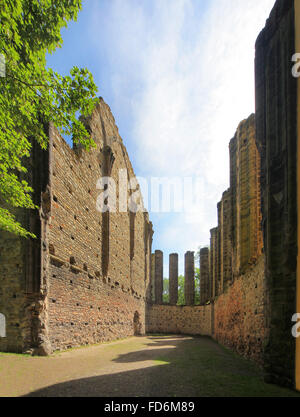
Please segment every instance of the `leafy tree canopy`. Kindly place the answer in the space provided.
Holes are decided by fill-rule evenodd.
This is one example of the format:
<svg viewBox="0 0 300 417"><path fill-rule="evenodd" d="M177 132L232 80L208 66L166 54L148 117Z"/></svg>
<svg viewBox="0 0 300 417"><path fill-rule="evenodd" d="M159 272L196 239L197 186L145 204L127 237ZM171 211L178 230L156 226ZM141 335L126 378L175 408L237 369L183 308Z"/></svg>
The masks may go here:
<svg viewBox="0 0 300 417"><path fill-rule="evenodd" d="M75 143L80 142L86 149L95 146L83 124L75 116L79 110L84 117L92 112L96 100L95 96L97 89L90 72L86 69L72 68L69 76L62 76L46 66L46 54L62 46L61 29L66 26L68 21L75 20L82 6L82 0L0 0L0 53L5 61L5 72L0 78L0 229L26 237L33 236L17 222L12 210L13 207L36 208L31 197L32 189L24 178L26 171L24 160L31 155L31 138L39 143L42 148L47 148L48 138L43 125L51 121L62 134L72 135Z"/></svg>
<svg viewBox="0 0 300 417"><path fill-rule="evenodd" d="M184 283L185 279L183 275L179 275L178 280L178 300L177 305L185 305ZM195 268L195 305L201 304L200 303L200 270L199 268ZM165 303L169 303L169 279L165 278L163 280L163 302Z"/></svg>
<svg viewBox="0 0 300 417"><path fill-rule="evenodd" d="M183 275L179 275L178 280L178 305L185 305L185 301L184 286L185 279ZM195 305L201 304L200 303L200 270L199 268L195 268Z"/></svg>

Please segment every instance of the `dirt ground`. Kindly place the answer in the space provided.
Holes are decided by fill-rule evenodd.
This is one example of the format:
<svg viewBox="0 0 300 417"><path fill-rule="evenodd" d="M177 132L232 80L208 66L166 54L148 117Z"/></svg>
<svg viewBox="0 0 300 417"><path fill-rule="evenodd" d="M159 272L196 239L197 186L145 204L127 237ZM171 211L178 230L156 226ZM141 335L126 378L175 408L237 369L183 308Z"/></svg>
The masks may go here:
<svg viewBox="0 0 300 417"><path fill-rule="evenodd" d="M168 397L271 396L300 396L300 393L264 383L261 371L252 363L241 358L219 345L209 338L199 338L175 336L149 336L131 338L121 341L57 353L49 357L37 357L0 353L0 396L50 396L87 397L91 396L104 397Z"/></svg>

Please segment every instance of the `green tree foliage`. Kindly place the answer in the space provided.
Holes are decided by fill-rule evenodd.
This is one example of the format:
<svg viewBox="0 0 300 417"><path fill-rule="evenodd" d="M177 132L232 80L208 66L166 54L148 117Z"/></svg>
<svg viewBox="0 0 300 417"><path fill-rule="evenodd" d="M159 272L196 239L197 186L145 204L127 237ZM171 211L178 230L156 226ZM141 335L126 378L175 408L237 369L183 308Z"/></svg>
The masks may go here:
<svg viewBox="0 0 300 417"><path fill-rule="evenodd" d="M169 303L169 279L165 278L163 280L163 303Z"/></svg>
<svg viewBox="0 0 300 417"><path fill-rule="evenodd" d="M177 304L180 305L185 305L184 287L184 277L183 275L179 275L178 280L178 300Z"/></svg>
<svg viewBox="0 0 300 417"><path fill-rule="evenodd" d="M184 284L185 280L183 275L179 275L178 280L178 300L177 304L180 305L185 305L184 286ZM195 268L195 304L200 304L200 270L199 268ZM165 278L164 277L163 284L163 299L164 303L168 303L169 301L169 280Z"/></svg>
<svg viewBox="0 0 300 417"><path fill-rule="evenodd" d="M48 140L44 127L50 121L58 128L61 134L72 135L75 143L80 142L86 149L95 146L83 124L75 116L79 110L84 117L91 113L96 101L95 96L97 89L90 72L86 69L72 68L69 76L63 76L46 67L46 54L62 46L61 29L66 26L68 21L75 20L82 6L81 0L0 0L0 53L4 56L6 67L5 77L0 77L0 229L26 237L31 235L16 220L12 208L17 207L32 209L36 208L31 197L32 189L24 178L26 170L24 161L30 156L31 140L36 140L43 149L47 148Z"/></svg>

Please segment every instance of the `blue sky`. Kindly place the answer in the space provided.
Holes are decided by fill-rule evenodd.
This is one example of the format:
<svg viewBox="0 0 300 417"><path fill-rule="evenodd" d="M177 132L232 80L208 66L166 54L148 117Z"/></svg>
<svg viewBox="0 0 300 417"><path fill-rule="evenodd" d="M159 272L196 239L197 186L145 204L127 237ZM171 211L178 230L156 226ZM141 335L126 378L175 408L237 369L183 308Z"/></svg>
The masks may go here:
<svg viewBox="0 0 300 417"><path fill-rule="evenodd" d="M229 166L228 145L240 121L248 117L254 110L254 64L255 42L276 0L85 0L77 22L72 22L62 31L64 46L48 58L48 65L63 74L68 73L72 66L87 67L93 74L99 93L111 108L137 176L146 177L193 177L198 185L198 196L193 213L149 213L155 229L153 249L163 249L165 257L164 275L168 276L168 253L178 252L180 256L180 272L183 272L183 258L185 252L209 244L209 230L217 225L217 203L229 185Z"/></svg>

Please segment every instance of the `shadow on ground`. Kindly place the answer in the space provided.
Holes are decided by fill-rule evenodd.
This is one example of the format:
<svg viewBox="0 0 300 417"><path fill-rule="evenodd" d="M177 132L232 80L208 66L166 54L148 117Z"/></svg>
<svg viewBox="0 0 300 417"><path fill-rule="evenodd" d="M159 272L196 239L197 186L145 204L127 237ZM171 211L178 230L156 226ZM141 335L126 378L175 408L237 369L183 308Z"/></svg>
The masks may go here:
<svg viewBox="0 0 300 417"><path fill-rule="evenodd" d="M69 381L38 390L28 395L34 397L156 397L219 397L254 396L258 397L265 396L273 397L300 396L299 394L293 391L264 383L261 371L253 364L225 349L209 338L191 338L171 336L167 337L150 337L151 343L146 345L146 349L119 355L113 362L122 364L126 363L130 364L137 363L137 369ZM148 365L141 368L142 361L151 361Z"/></svg>

